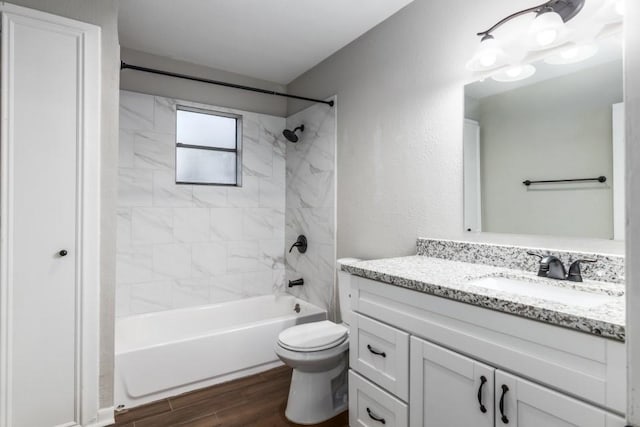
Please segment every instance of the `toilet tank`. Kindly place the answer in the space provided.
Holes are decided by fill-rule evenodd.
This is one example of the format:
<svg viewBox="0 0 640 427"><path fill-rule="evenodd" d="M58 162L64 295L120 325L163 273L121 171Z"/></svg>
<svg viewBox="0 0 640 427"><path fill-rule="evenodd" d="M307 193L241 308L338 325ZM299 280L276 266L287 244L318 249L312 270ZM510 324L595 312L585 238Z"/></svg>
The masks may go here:
<svg viewBox="0 0 640 427"><path fill-rule="evenodd" d="M350 324L350 319L351 307L350 303L351 281L352 275L341 270L341 265L354 263L360 261L359 259L351 258L343 258L337 260L337 276L338 298L338 304L340 311L340 317L342 322L348 325Z"/></svg>

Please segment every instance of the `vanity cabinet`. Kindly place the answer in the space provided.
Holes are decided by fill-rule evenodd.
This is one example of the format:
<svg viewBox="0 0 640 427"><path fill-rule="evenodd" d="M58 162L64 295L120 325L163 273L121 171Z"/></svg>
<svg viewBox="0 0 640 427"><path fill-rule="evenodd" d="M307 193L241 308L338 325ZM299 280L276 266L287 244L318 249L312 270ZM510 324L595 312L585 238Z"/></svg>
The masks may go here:
<svg viewBox="0 0 640 427"><path fill-rule="evenodd" d="M596 407L474 360L418 338L411 337L411 380L410 425L430 427L451 426L501 427L506 425L520 427L603 427L624 426L624 420Z"/></svg>
<svg viewBox="0 0 640 427"><path fill-rule="evenodd" d="M625 411L625 354L624 343L414 291L359 277L353 277L351 292L352 315L350 354L350 426L468 427L512 426L523 427L624 427L624 419L618 415ZM409 412L406 424L402 415L405 408ZM385 422L375 421L382 414Z"/></svg>

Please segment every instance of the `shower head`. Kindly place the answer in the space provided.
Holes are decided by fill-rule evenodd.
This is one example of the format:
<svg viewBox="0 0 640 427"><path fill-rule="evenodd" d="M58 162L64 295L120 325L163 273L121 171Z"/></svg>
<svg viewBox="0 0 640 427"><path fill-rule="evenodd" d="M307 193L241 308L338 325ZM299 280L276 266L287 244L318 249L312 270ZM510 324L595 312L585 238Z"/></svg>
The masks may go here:
<svg viewBox="0 0 640 427"><path fill-rule="evenodd" d="M299 137L296 134L297 131L300 130L300 132L304 132L304 125L301 125L292 130L286 129L283 132L284 137L289 141L295 143L299 141Z"/></svg>

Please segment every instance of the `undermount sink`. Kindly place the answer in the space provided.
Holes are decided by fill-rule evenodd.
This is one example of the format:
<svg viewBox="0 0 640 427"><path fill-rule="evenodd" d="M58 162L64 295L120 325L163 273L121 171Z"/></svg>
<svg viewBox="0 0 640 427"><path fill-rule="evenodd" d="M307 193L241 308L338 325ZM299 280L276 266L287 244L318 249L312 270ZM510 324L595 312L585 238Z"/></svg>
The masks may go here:
<svg viewBox="0 0 640 427"><path fill-rule="evenodd" d="M541 281L540 282L524 279L501 277L484 277L475 279L468 281L471 285L502 292L545 300L570 305L585 307L595 307L612 301L616 298L604 293L592 292L575 289L569 287L552 284Z"/></svg>

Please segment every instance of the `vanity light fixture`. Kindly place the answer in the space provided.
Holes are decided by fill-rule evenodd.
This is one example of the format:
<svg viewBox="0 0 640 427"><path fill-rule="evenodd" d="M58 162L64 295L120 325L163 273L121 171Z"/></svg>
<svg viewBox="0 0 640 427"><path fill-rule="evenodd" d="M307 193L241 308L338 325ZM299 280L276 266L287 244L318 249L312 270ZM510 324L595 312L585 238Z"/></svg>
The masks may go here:
<svg viewBox="0 0 640 427"><path fill-rule="evenodd" d="M538 12L536 17L532 23L530 28L531 46L532 49L544 49L548 48L557 42L560 37L560 35L564 30L564 22L561 16L550 7L548 5Z"/></svg>
<svg viewBox="0 0 640 427"><path fill-rule="evenodd" d="M598 47L595 43L580 44L572 43L560 51L545 58L544 61L548 64L556 65L571 64L585 60L595 55L598 51Z"/></svg>
<svg viewBox="0 0 640 427"><path fill-rule="evenodd" d="M512 82L525 79L532 76L536 72L536 68L530 64L524 64L520 65L514 65L507 67L492 75L493 79L499 82Z"/></svg>
<svg viewBox="0 0 640 427"><path fill-rule="evenodd" d="M467 68L473 71L484 71L504 65L506 61L506 56L500 46L500 42L496 40L492 33L506 23L518 17L528 14L535 13L536 17L530 27L529 34L531 40L529 49L534 50L547 49L561 43L564 30L564 24L578 14L584 5L586 0L550 0L542 4L516 12L502 19L488 29L477 34L481 39L480 45L471 60L467 64Z"/></svg>

